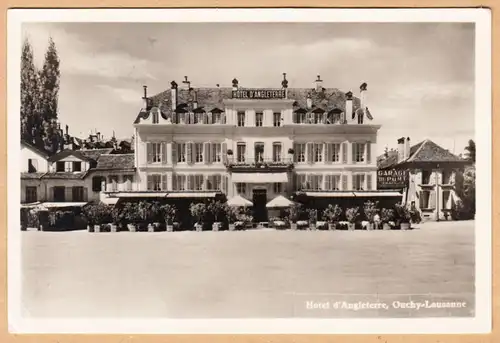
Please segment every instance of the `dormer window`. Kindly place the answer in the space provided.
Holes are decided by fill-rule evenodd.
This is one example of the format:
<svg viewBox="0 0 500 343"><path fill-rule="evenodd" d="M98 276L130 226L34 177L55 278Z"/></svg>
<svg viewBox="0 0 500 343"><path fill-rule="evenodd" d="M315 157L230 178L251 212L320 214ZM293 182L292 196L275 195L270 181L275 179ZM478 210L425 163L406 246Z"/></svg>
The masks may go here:
<svg viewBox="0 0 500 343"><path fill-rule="evenodd" d="M65 162L56 162L56 172L64 172L65 170Z"/></svg>
<svg viewBox="0 0 500 343"><path fill-rule="evenodd" d="M76 172L81 172L82 170L82 163L80 162L73 162L73 171Z"/></svg>

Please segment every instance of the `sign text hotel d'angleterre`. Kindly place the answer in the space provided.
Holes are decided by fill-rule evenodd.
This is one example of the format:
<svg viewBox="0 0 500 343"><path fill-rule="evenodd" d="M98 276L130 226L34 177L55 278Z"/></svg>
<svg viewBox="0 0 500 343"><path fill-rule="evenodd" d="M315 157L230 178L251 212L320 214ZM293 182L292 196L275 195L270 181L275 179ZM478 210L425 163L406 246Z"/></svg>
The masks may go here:
<svg viewBox="0 0 500 343"><path fill-rule="evenodd" d="M284 99L286 96L285 90L281 89L241 89L232 91L232 98L235 99Z"/></svg>

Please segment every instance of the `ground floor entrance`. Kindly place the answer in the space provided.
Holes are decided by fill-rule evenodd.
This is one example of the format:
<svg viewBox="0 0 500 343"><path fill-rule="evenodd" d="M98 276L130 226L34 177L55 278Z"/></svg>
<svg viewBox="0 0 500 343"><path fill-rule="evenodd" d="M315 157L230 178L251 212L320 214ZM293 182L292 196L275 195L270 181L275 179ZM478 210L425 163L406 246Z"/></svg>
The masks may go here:
<svg viewBox="0 0 500 343"><path fill-rule="evenodd" d="M267 190L264 188L256 188L252 190L253 195L252 199L253 205L253 216L254 222L264 222L268 221L267 208L266 209L267 199Z"/></svg>

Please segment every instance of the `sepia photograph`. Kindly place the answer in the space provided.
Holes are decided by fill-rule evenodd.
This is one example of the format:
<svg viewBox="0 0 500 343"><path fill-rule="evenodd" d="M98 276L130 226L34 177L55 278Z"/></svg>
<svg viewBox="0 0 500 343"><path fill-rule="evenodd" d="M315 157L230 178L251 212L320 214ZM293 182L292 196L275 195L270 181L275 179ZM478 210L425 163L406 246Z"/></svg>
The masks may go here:
<svg viewBox="0 0 500 343"><path fill-rule="evenodd" d="M443 10L211 10L19 10L9 11L9 134L9 326L18 332L340 332L355 333L386 332L488 332L491 327L491 129L490 12L483 9Z"/></svg>

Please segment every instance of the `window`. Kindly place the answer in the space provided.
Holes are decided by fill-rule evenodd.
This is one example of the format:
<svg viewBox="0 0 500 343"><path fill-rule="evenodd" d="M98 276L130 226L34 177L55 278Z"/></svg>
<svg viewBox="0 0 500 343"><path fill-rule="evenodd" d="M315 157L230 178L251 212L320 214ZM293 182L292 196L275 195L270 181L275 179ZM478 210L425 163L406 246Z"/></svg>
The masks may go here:
<svg viewBox="0 0 500 343"><path fill-rule="evenodd" d="M75 202L81 202L85 201L84 196L84 187L79 186L75 186L73 187L72 188L72 200Z"/></svg>
<svg viewBox="0 0 500 343"><path fill-rule="evenodd" d="M212 158L212 162L216 163L220 163L222 160L222 147L221 143L212 143L211 147L212 151L211 158Z"/></svg>
<svg viewBox="0 0 500 343"><path fill-rule="evenodd" d="M328 146L328 154L327 158L329 162L339 162L340 160L340 144L338 143L330 143Z"/></svg>
<svg viewBox="0 0 500 343"><path fill-rule="evenodd" d="M162 148L163 144L159 142L150 142L152 143L148 143L148 162L151 163L158 163L162 162Z"/></svg>
<svg viewBox="0 0 500 343"><path fill-rule="evenodd" d="M151 174L147 176L147 189L151 191L159 191L167 188L166 187L162 181L164 179L161 174Z"/></svg>
<svg viewBox="0 0 500 343"><path fill-rule="evenodd" d="M353 143L353 161L356 162L364 162L365 160L365 144L363 143Z"/></svg>
<svg viewBox="0 0 500 343"><path fill-rule="evenodd" d="M39 162L35 159L28 159L28 173L32 173L37 172L38 168L37 162Z"/></svg>
<svg viewBox="0 0 500 343"><path fill-rule="evenodd" d="M302 112L298 112L300 113L297 113L297 123L305 123L307 122L307 118L306 113Z"/></svg>
<svg viewBox="0 0 500 343"><path fill-rule="evenodd" d="M112 175L108 177L109 183L107 191L114 192L118 191L118 176L114 175Z"/></svg>
<svg viewBox="0 0 500 343"><path fill-rule="evenodd" d="M239 127L241 127L245 126L245 112L238 112L237 115L237 123Z"/></svg>
<svg viewBox="0 0 500 343"><path fill-rule="evenodd" d="M65 202L66 200L65 191L65 187L63 186L57 186L53 188L53 198L55 202Z"/></svg>
<svg viewBox="0 0 500 343"><path fill-rule="evenodd" d="M212 113L212 123L217 124L221 124L221 113L219 112L214 112L216 113Z"/></svg>
<svg viewBox="0 0 500 343"><path fill-rule="evenodd" d="M325 175L325 186L324 188L325 190L334 191L340 190L340 175Z"/></svg>
<svg viewBox="0 0 500 343"><path fill-rule="evenodd" d="M245 194L246 192L246 184L244 183L236 183L236 189L238 194Z"/></svg>
<svg viewBox="0 0 500 343"><path fill-rule="evenodd" d="M82 163L80 162L73 162L73 171L76 172L81 172L82 170Z"/></svg>
<svg viewBox="0 0 500 343"><path fill-rule="evenodd" d="M177 146L177 153L178 161L179 163L186 162L186 143L178 143Z"/></svg>
<svg viewBox="0 0 500 343"><path fill-rule="evenodd" d="M263 126L263 113L261 112L257 112L255 115L255 125L256 127L260 127Z"/></svg>
<svg viewBox="0 0 500 343"><path fill-rule="evenodd" d="M202 163L203 161L203 143L195 143L195 162L198 163Z"/></svg>
<svg viewBox="0 0 500 343"><path fill-rule="evenodd" d="M186 189L186 175L177 175L179 174L175 175L174 176L175 183L174 190L177 190L182 191Z"/></svg>
<svg viewBox="0 0 500 343"><path fill-rule="evenodd" d="M255 158L256 162L263 162L264 158L264 143L260 142L256 142L254 147L255 151Z"/></svg>
<svg viewBox="0 0 500 343"><path fill-rule="evenodd" d="M92 190L95 192L100 192L102 189L102 182L105 181L105 178L101 176L96 176L92 178Z"/></svg>
<svg viewBox="0 0 500 343"><path fill-rule="evenodd" d="M207 179L207 190L217 191L221 190L221 179L222 179L220 174L216 174L214 175L209 175Z"/></svg>
<svg viewBox="0 0 500 343"><path fill-rule="evenodd" d="M56 172L64 172L65 170L65 162L56 162Z"/></svg>
<svg viewBox="0 0 500 343"><path fill-rule="evenodd" d="M304 174L296 174L294 180L295 178L295 189L298 191L307 189L306 175Z"/></svg>
<svg viewBox="0 0 500 343"><path fill-rule="evenodd" d="M420 197L419 195L420 204L420 208L423 209L427 209L431 208L430 203L430 191L426 190L422 191L420 191Z"/></svg>
<svg viewBox="0 0 500 343"><path fill-rule="evenodd" d="M321 190L322 188L322 175L317 175L313 174L315 175L308 175L307 182L308 189L315 190Z"/></svg>
<svg viewBox="0 0 500 343"><path fill-rule="evenodd" d="M422 184L424 185L426 185L430 184L430 179L432 172L433 171L427 170L422 170Z"/></svg>
<svg viewBox="0 0 500 343"><path fill-rule="evenodd" d="M298 143L300 144L295 144L295 150L294 148L295 158L296 162L305 162L306 150L306 144L304 143Z"/></svg>
<svg viewBox="0 0 500 343"><path fill-rule="evenodd" d="M442 173L442 184L446 185L451 184L451 180L452 172L449 170L443 170Z"/></svg>
<svg viewBox="0 0 500 343"><path fill-rule="evenodd" d="M199 191L203 190L204 176L205 175L193 175L194 184L193 186L193 190L198 191Z"/></svg>
<svg viewBox="0 0 500 343"><path fill-rule="evenodd" d="M281 158L282 152L282 147L281 143L277 142L279 143L273 143L273 161L275 162L279 162L283 159Z"/></svg>
<svg viewBox="0 0 500 343"><path fill-rule="evenodd" d="M451 203L450 198L451 194L449 190L447 190L442 192L442 209L451 209Z"/></svg>
<svg viewBox="0 0 500 343"><path fill-rule="evenodd" d="M25 189L25 197L26 203L32 203L37 202L37 187L29 186L28 185Z"/></svg>
<svg viewBox="0 0 500 343"><path fill-rule="evenodd" d="M159 110L155 110L153 111L152 112L152 118L153 124L158 124L159 122Z"/></svg>
<svg viewBox="0 0 500 343"><path fill-rule="evenodd" d="M237 162L245 162L246 148L246 144L244 143L237 143Z"/></svg>
<svg viewBox="0 0 500 343"><path fill-rule="evenodd" d="M321 143L314 143L313 147L314 155L314 162L322 162L323 160L323 144Z"/></svg>
<svg viewBox="0 0 500 343"><path fill-rule="evenodd" d="M281 113L277 112L276 112L274 113L273 114L273 126L277 127L281 126Z"/></svg>
<svg viewBox="0 0 500 343"><path fill-rule="evenodd" d="M123 178L123 190L126 191L132 191L132 187L134 176L132 175L124 175Z"/></svg>
<svg viewBox="0 0 500 343"><path fill-rule="evenodd" d="M274 183L274 193L282 193L283 188L283 184L281 183Z"/></svg>
<svg viewBox="0 0 500 343"><path fill-rule="evenodd" d="M363 174L354 174L353 177L353 189L356 190L364 190L365 186L364 184L365 182L365 175Z"/></svg>

